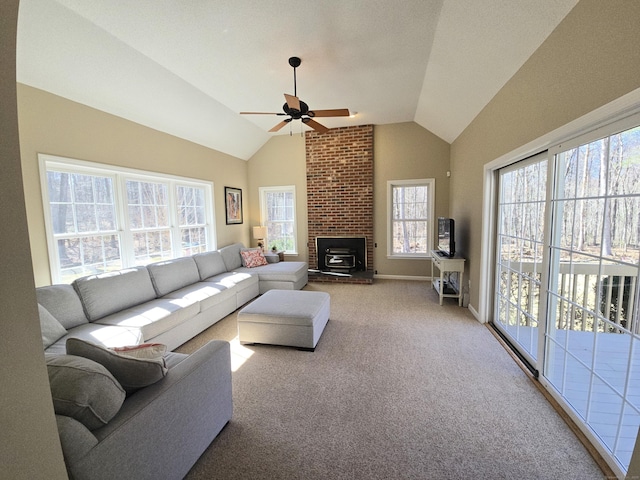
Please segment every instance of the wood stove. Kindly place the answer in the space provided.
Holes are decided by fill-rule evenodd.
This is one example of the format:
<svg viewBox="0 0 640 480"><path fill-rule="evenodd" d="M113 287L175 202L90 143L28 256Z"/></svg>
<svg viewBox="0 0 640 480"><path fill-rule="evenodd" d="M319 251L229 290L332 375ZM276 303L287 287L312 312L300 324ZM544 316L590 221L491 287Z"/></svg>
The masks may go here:
<svg viewBox="0 0 640 480"><path fill-rule="evenodd" d="M318 269L322 271L326 271L346 273L351 273L355 271L366 271L366 239L363 237L316 237L316 248L318 263Z"/></svg>
<svg viewBox="0 0 640 480"><path fill-rule="evenodd" d="M345 271L350 272L356 268L356 256L357 252L355 249L345 248L331 248L331 247L325 250L325 266L332 271Z"/></svg>

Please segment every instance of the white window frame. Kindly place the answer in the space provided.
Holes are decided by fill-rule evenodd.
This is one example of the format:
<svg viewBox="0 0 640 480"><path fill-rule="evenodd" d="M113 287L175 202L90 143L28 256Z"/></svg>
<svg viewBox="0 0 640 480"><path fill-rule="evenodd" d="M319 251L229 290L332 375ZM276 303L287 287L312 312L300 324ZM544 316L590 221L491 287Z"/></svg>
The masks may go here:
<svg viewBox="0 0 640 480"><path fill-rule="evenodd" d="M47 175L48 170L63 171L75 174L83 174L109 177L113 179L113 193L116 212L116 229L114 233L119 236L122 268L128 268L136 265L133 246L133 232L129 227L126 185L127 180L168 184L170 226L172 241L172 251L173 259L182 256L181 231L178 221L176 192L178 186L197 187L205 190L205 214L206 222L204 226L206 234L207 250L217 249L215 230L214 187L212 182L196 179L103 164L44 154L38 154L42 198L51 278L53 283L63 283L57 247L57 238L54 234L49 198Z"/></svg>
<svg viewBox="0 0 640 480"><path fill-rule="evenodd" d="M430 253L433 248L434 227L435 219L435 178L426 178L424 179L394 180L387 181L387 259L405 259L430 258ZM407 187L409 186L426 186L428 190L428 200L429 218L425 219L427 223L427 246L425 252L415 253L393 253L393 196L392 192L394 187Z"/></svg>
<svg viewBox="0 0 640 480"><path fill-rule="evenodd" d="M288 185L286 186L275 186L259 187L259 196L261 217L261 225L266 226L268 231L268 225L266 198L266 193L291 193L293 196L293 230L293 237L294 247L290 250L285 250L284 254L296 255L298 254L297 229L298 225L297 218L297 212L296 203L297 205L296 189L294 185ZM269 243L271 241L268 237L265 239L265 251L269 251L271 247Z"/></svg>

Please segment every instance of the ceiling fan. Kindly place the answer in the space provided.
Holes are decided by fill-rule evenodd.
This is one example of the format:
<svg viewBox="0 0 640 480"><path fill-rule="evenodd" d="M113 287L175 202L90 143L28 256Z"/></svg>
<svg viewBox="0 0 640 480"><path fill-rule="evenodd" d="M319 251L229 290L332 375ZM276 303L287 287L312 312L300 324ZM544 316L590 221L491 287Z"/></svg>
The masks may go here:
<svg viewBox="0 0 640 480"><path fill-rule="evenodd" d="M283 113L261 112L240 112L240 114L247 115L266 115L289 116L287 118L269 130L269 132L276 132L293 120L300 120L308 126L321 133L328 131L329 129L321 124L312 119L315 117L329 117L350 116L349 110L345 108L341 109L319 110L310 110L307 104L297 97L296 73L296 69L301 63L300 57L292 57L288 60L294 71L294 95L284 94L286 102L283 106Z"/></svg>

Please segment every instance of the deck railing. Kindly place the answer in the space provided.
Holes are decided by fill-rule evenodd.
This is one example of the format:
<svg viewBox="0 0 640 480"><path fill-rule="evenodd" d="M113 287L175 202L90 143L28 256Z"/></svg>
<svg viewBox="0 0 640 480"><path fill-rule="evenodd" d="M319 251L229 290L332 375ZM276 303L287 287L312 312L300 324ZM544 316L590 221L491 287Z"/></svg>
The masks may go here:
<svg viewBox="0 0 640 480"><path fill-rule="evenodd" d="M552 282L556 309L548 314L556 318L556 328L565 330L586 331L605 331L609 332L620 331L617 327L628 330L633 333L640 333L640 323L633 321L636 304L635 294L638 277L638 269L632 266L561 262L559 268L559 277ZM539 283L542 264L533 262L513 262L511 266L514 273L519 272L518 279L509 281L512 301L518 299L524 310L531 312L537 311L536 305L539 300ZM529 320L523 319L526 324Z"/></svg>

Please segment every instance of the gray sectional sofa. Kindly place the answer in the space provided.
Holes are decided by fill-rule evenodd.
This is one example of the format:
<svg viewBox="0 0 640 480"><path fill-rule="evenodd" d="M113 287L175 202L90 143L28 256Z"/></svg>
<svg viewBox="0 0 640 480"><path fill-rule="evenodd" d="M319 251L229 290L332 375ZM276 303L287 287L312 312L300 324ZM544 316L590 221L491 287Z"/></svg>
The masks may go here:
<svg viewBox="0 0 640 480"><path fill-rule="evenodd" d="M54 365L63 356L68 359L66 348L69 337L110 348L152 343L164 344L171 351L259 295L271 289L301 289L308 281L308 265L303 262L280 262L249 268L242 265L242 244L237 243L214 251L105 274L85 277L75 280L72 285L54 285L36 288L45 352L51 379L53 371L70 370L68 365ZM156 383L127 394L116 414L98 428L88 428L75 418L56 413L63 451L71 478L182 478L230 419L232 413L230 351L229 342L213 340L191 355L169 352L161 359L166 365L166 376Z"/></svg>
<svg viewBox="0 0 640 480"><path fill-rule="evenodd" d="M241 252L245 247L238 242L218 250L100 275L87 276L74 281L72 285L55 285L36 288L39 307L46 309L68 332L46 348L45 353L66 353L66 338L73 337L94 341L112 347L150 342L166 344L169 351L173 350L257 296L271 289L300 290L308 282L308 265L304 262L279 262L251 268L243 267Z"/></svg>

